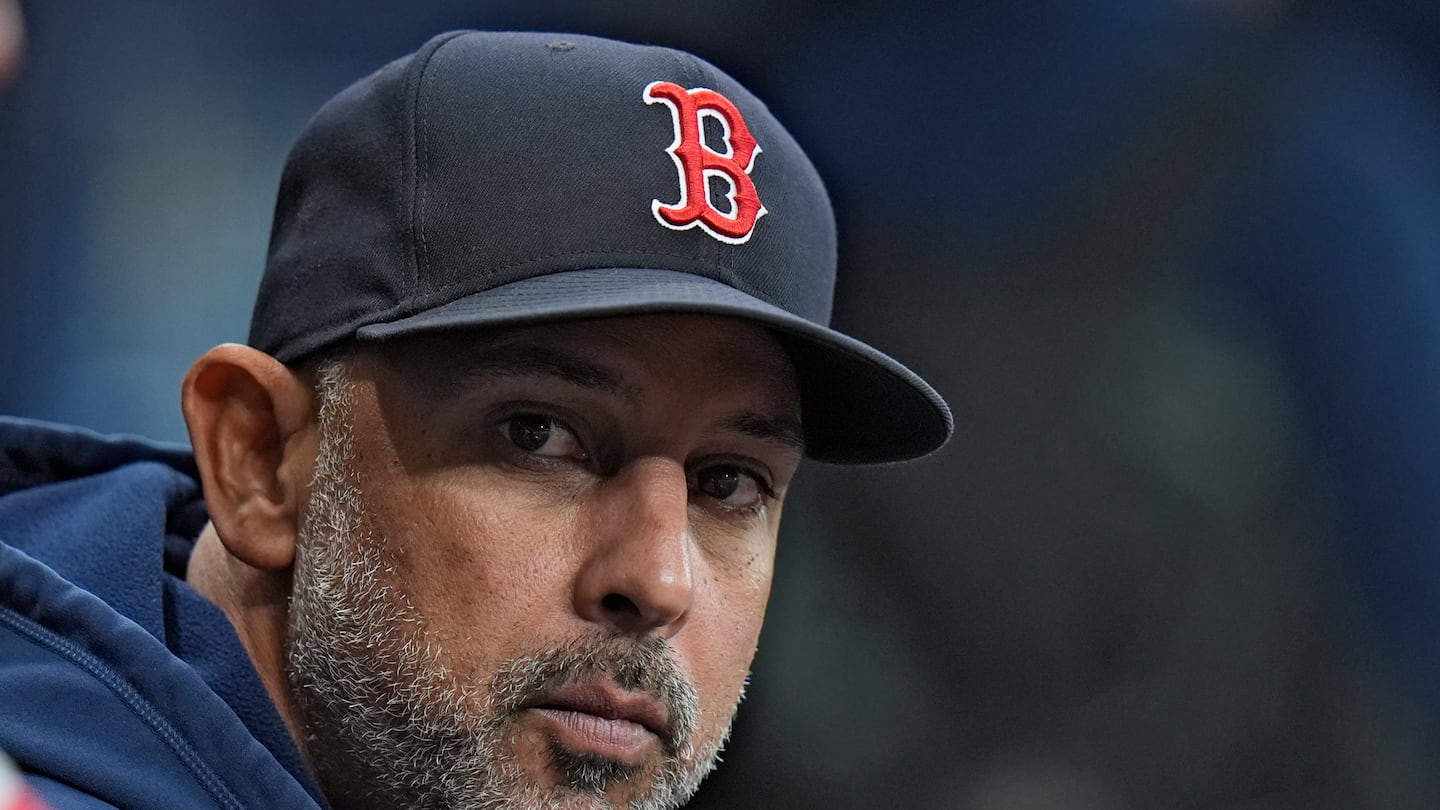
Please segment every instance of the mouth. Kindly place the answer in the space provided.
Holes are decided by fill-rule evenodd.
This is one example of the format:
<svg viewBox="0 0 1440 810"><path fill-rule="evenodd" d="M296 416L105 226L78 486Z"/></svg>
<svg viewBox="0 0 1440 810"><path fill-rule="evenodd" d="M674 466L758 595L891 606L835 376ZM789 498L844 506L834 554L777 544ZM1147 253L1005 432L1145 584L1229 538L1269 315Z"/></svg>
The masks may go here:
<svg viewBox="0 0 1440 810"><path fill-rule="evenodd" d="M604 682L574 683L549 692L523 707L523 711L535 715L548 725L559 743L574 751L626 763L638 763L657 745L665 747L669 737L668 713L660 701L648 694L622 691Z"/></svg>

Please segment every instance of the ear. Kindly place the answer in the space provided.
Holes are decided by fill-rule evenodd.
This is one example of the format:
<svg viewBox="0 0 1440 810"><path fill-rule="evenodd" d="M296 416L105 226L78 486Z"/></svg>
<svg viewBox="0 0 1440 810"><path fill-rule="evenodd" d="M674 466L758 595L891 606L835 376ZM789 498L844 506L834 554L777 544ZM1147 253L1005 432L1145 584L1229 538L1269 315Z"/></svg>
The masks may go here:
<svg viewBox="0 0 1440 810"><path fill-rule="evenodd" d="M268 354L245 346L226 343L207 352L191 367L182 387L182 407L201 476L207 508L222 543L233 556L258 569L276 571L287 569L293 564L296 534L314 457L315 443L311 385Z"/></svg>

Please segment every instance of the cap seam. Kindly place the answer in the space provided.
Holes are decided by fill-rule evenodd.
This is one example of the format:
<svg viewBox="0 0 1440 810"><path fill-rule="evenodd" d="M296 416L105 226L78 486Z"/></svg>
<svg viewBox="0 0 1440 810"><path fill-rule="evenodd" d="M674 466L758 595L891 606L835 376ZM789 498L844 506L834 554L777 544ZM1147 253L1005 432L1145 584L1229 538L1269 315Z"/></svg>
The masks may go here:
<svg viewBox="0 0 1440 810"><path fill-rule="evenodd" d="M422 271L428 275L430 268L430 251L425 231L420 222L421 212L428 201L428 169L429 165L428 148L422 137L422 131L428 125L425 111L422 105L424 82L435 57L442 48L463 36L464 32L456 32L453 36L438 43L418 66L412 98L411 133L412 190L408 225L411 233L414 255L411 285L400 304L400 312L413 308L421 287L420 278Z"/></svg>

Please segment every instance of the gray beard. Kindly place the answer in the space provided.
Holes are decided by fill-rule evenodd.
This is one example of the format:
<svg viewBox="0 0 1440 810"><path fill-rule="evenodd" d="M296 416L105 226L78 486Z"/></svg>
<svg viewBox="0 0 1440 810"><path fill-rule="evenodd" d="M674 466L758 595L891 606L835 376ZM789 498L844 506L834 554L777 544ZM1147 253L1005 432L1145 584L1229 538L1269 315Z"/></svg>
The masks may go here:
<svg viewBox="0 0 1440 810"><path fill-rule="evenodd" d="M441 651L426 633L424 617L393 583L395 571L383 553L386 543L372 531L364 498L352 469L351 389L342 364L326 363L319 376L321 441L310 499L299 530L286 649L288 683L303 722L307 753L331 805L348 810L367 808L611 808L606 789L643 776L645 769L572 751L549 739L550 766L562 777L553 788L536 784L514 759L515 721L526 703L566 683L605 676L623 689L648 691L667 706L671 725L661 736L663 758L649 780L648 791L627 805L632 810L660 810L682 806L714 766L730 726L698 749L692 743L700 718L696 693L670 657L665 641L599 633L521 655L502 664L489 684L464 683L442 661Z"/></svg>

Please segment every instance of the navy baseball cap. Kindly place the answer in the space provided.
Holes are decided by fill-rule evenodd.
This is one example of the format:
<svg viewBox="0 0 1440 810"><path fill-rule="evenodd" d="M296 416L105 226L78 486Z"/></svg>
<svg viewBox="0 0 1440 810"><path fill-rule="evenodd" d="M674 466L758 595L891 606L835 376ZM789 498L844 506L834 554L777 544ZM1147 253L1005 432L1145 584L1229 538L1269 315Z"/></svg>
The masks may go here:
<svg viewBox="0 0 1440 810"><path fill-rule="evenodd" d="M267 263L254 310L249 343L290 364L347 341L379 341L411 334L640 313L689 312L742 317L769 327L792 357L799 379L807 456L836 464L896 461L924 455L945 444L954 424L943 399L914 373L879 351L829 328L836 262L834 218L827 195L810 161L762 103L720 70L685 52L582 36L528 33L451 32L349 87L322 107L304 129L287 160L281 181Z"/></svg>

